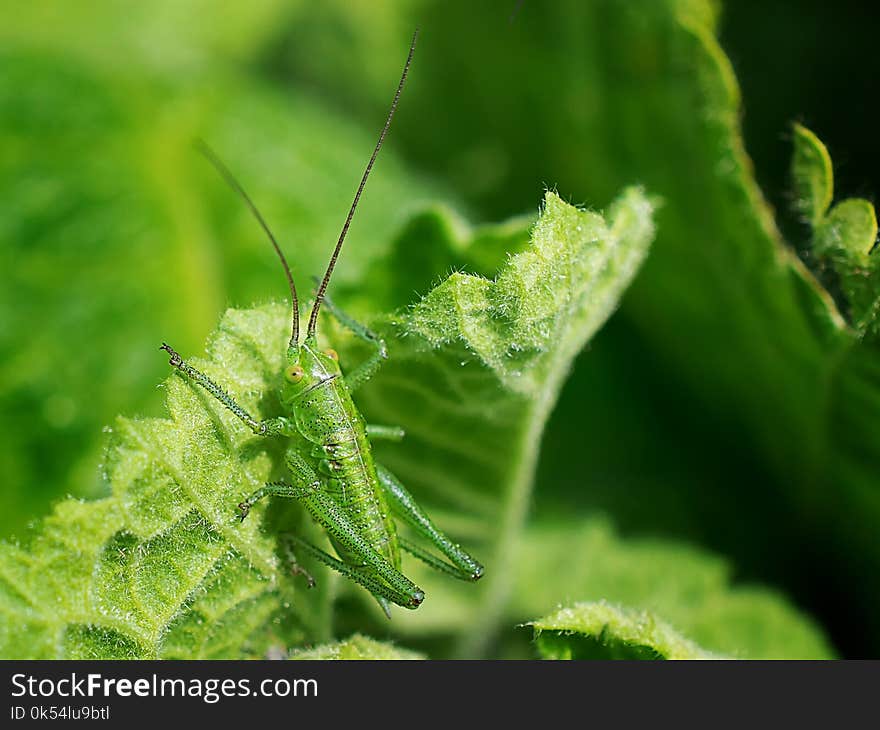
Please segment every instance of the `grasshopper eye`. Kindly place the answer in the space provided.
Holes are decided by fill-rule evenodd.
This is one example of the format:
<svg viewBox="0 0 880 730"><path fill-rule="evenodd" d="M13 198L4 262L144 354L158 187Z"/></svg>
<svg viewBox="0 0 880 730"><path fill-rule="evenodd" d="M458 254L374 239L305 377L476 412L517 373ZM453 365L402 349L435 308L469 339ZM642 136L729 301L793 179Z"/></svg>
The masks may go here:
<svg viewBox="0 0 880 730"><path fill-rule="evenodd" d="M328 357L337 362L339 361L339 357L338 352L331 348L327 348L324 352Z"/></svg>
<svg viewBox="0 0 880 730"><path fill-rule="evenodd" d="M294 365L286 368L285 373L285 377L289 382L296 383L300 382L304 375L304 371L302 367L298 365Z"/></svg>

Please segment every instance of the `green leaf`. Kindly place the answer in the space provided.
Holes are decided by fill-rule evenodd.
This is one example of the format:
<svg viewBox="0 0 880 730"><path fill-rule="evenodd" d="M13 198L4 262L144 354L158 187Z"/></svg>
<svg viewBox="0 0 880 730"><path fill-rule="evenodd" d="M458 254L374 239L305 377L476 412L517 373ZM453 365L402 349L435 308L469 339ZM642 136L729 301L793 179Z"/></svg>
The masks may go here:
<svg viewBox="0 0 880 730"><path fill-rule="evenodd" d="M494 280L456 272L408 311L385 320L391 355L382 375L358 394L365 413L375 422L398 423L408 431L404 444L384 450L382 457L393 471L445 516L440 522L456 527L486 566L486 576L479 585L460 588L477 597L461 624L467 626L458 648L464 656L479 655L493 639L513 587L516 555L530 499L542 430L574 357L613 311L644 256L653 233L652 205L639 190L629 189L610 207L607 222L595 213L579 211L550 192L546 197L544 210L532 233L532 246L511 258ZM400 625L426 627L443 615L430 609L401 618ZM426 576L423 585L429 596L438 579ZM436 591L459 591L459 587L439 587Z"/></svg>
<svg viewBox="0 0 880 730"><path fill-rule="evenodd" d="M754 659L810 659L829 658L835 655L817 624L790 605L777 592L766 587L736 583L728 561L687 544L657 539L621 539L604 519L592 518L561 527L558 523L545 521L530 525L523 542L514 598L508 610L511 625L547 611L549 606L571 604L574 600L596 604L606 603L628 607L626 617L640 611L665 620L711 654Z"/></svg>
<svg viewBox="0 0 880 730"><path fill-rule="evenodd" d="M816 228L824 218L831 204L833 196L833 175L831 159L826 148L812 131L796 123L793 127L794 139L794 154L792 160L792 175L795 187L797 207L811 225Z"/></svg>
<svg viewBox="0 0 880 730"><path fill-rule="evenodd" d="M426 658L417 652L401 649L393 645L375 640L361 635L356 634L345 640L308 649L298 649L288 658L292 660L416 660Z"/></svg>
<svg viewBox="0 0 880 730"><path fill-rule="evenodd" d="M842 306L857 333L878 335L877 320L880 309L880 270L877 257L872 255L877 239L878 227L874 205L865 199L849 199L839 202L828 212L833 195L833 175L830 157L824 145L813 133L800 125L796 125L793 164L793 176L796 182L801 208L809 211L808 219L813 230L812 249L815 256L819 276L827 280L830 272L838 278L828 283L832 291L840 290L843 299ZM809 201L821 195L821 203Z"/></svg>
<svg viewBox="0 0 880 730"><path fill-rule="evenodd" d="M425 26L407 93L349 239L332 291L346 308L380 321L459 269L493 277L508 252L528 246L522 219L476 231L457 219L422 175L441 181L470 207L469 217L494 221L533 207L543 181L551 181L577 201L603 202L635 180L664 198L653 253L621 310L573 370L545 432L532 506L543 528L567 535L591 512L609 511L624 535L652 534L704 545L724 554L737 574L777 585L822 619L843 654L865 655L879 647L880 549L877 542L880 387L873 253L874 210L865 201L844 201L828 211L834 181L817 139L804 152L801 214L824 216L802 264L779 234L742 143L739 88L718 41L720 4L702 0L667 0L638 4L607 0L524 4L513 23L496 6L403 0L375 13L352 12L350 4L253 3L190 33L203 3L164 2L134 15L100 0L87 0L87 11L38 2L4 20L0 120L5 152L0 162L0 332L0 467L7 483L0 530L20 526L60 493L97 494L101 427L117 413L153 413L164 363L152 353L163 338L192 353L228 301L238 305L285 293L277 267L249 216L190 150L191 138L202 136L218 149L260 205L291 257L299 279L320 272L381 119L412 27ZM499 457L511 439L472 443L468 460L432 456L429 429L461 449L469 406L484 396L480 391L450 414L423 398L410 442L381 451L442 524L486 560L499 524L485 528L495 489L509 477ZM805 656L828 648L813 626L774 645L770 640L798 624L782 601L741 602L748 620L706 619L704 633L674 609L689 605L684 588L662 605L638 591L617 593L595 576L565 583L572 553L547 566L543 578L514 589L501 612L518 621L547 612L552 600L611 600L661 615L711 650L729 654ZM440 653L476 612L473 585L449 588L432 574L428 599L405 636ZM316 642L364 629L363 607L342 590L331 630L327 607L345 583L331 580L326 592L296 606L296 627L282 626L267 647L295 643L300 632ZM224 638L198 634L207 624L197 615L175 628L174 657L187 653L189 636L216 657ZM526 536L506 557L517 573L554 549ZM51 631L30 645L49 655L63 645L87 654L89 632L79 627L59 642ZM414 376L422 387L445 395L446 367ZM12 642L19 623L42 625L25 601L6 630ZM413 196L433 203L414 217L402 202ZM382 380L366 409L380 421ZM277 528L279 504L267 516L267 540ZM69 551L63 540L45 551L63 561ZM518 650L511 631L494 653ZM131 654L139 650L117 634L111 644ZM428 473L406 452L415 439ZM745 99L750 121L767 105ZM472 495L454 489L461 483L482 485ZM388 634L384 619L370 634ZM395 164L394 147L411 167ZM768 146L782 130L764 133ZM461 647L480 645L473 633Z"/></svg>
<svg viewBox="0 0 880 730"><path fill-rule="evenodd" d="M528 624L533 627L538 651L545 659L713 659L722 657L706 651L649 612L633 610L600 602L596 603L579 603L569 608L562 608L551 614Z"/></svg>
<svg viewBox="0 0 880 730"><path fill-rule="evenodd" d="M648 532L697 542L729 556L741 571L783 588L828 623L841 647L853 655L880 651L880 581L865 579L880 574L880 493L876 476L880 463L876 425L880 419L880 353L873 309L878 289L872 271L850 253L842 254L843 268L827 261L817 280L811 248L800 260L801 241L785 241L757 183L742 135L743 102L733 68L718 40L724 17L720 3L701 0L663 0L647 3L568 0L545 5L525 3L504 32L485 32L507 23L494 4L399 3L394 23L409 19L433 30L420 49L428 80L412 89L423 119L444 119L429 135L420 124L398 130L409 159L447 181L466 202L487 216L503 216L530 206L536 181L549 179L577 200L604 201L622 186L637 180L665 202L657 217L657 239L648 263L593 352L577 363L546 432L535 510L563 523L572 510L610 512L627 534ZM359 36L360 63L372 70L391 64L393 37L385 23L365 24L341 14L331 22ZM330 57L308 65L322 39L313 36L286 53L288 72L317 85L338 90L340 59ZM795 193L808 203L807 216L825 212L830 184L827 160L806 167L815 189ZM859 222L839 240L864 255L872 239L872 212L860 203ZM386 101L348 77L350 102L380 110ZM789 94L778 94L775 108L784 119L804 113ZM865 124L841 108L838 131ZM775 128L759 144L769 153L786 129ZM748 120L767 100L763 97L744 101ZM827 56L817 51L811 63L827 66ZM840 151L850 160L862 154L855 148Z"/></svg>
<svg viewBox="0 0 880 730"><path fill-rule="evenodd" d="M0 654L8 658L129 658L162 657L181 658L253 656L271 639L266 624L279 613L286 587L276 576L277 561L271 542L260 534L258 522L239 524L234 512L235 500L268 478L271 461L266 454L248 450L250 440L241 427L175 374L165 382L170 419L116 420L105 464L113 495L94 502L63 502L25 547L5 545L0 566L2 605L7 633L0 644ZM281 361L271 344L283 323L260 310L253 312L228 312L212 344L213 361L193 361L223 381L249 407L258 411L257 394L267 385L267 366ZM259 628L256 645L248 639ZM30 631L18 630L23 618Z"/></svg>
<svg viewBox="0 0 880 730"><path fill-rule="evenodd" d="M512 628L548 611L551 607L570 605L576 601L618 605L659 616L711 654L753 659L821 659L835 656L820 626L772 588L734 581L734 570L727 560L688 544L665 539L623 539L614 532L607 518L574 518L567 521L543 519L527 526L515 554L514 587L503 609L503 644L514 656L525 657L527 648L518 643L519 633ZM467 591L445 588L440 595L430 596L435 603L414 627L411 620L395 623L411 642L426 634L433 636L454 635L473 618L473 599Z"/></svg>
<svg viewBox="0 0 880 730"><path fill-rule="evenodd" d="M218 402L176 372L165 381L168 419L117 419L104 466L113 495L94 503L64 502L25 548L6 545L0 560L0 610L7 614L0 652L5 657L256 657L278 643L289 647L307 637L327 636L334 582L319 573L324 590L305 602L276 550L273 531L309 528L282 520L278 509L267 522L268 535L259 530L265 503L241 524L234 506L283 468L280 448L260 442ZM615 204L608 224L597 214L578 211L549 193L529 249L511 259L495 281L462 274L453 275L396 322L392 352L410 372L407 388L430 392L418 377L446 370L446 385L467 401L484 395L505 419L488 428L490 402L471 413L471 427L496 440L518 430L525 436L502 449L500 460L517 464L493 491L481 495L467 479L469 464L461 458L444 483L451 497L470 490L492 508L482 514L486 528L500 511L505 517L494 537L486 601L506 601L512 578L507 553L519 538L542 426L573 355L612 311L646 251L652 233L651 206L641 193L632 189ZM190 359L258 419L281 413L276 394L289 314L285 305L269 305L249 310L228 310L209 346L210 359ZM444 412L440 402L421 414L421 431ZM446 450L440 431L431 442L435 459ZM472 364L449 369L449 358L459 361L467 352Z"/></svg>

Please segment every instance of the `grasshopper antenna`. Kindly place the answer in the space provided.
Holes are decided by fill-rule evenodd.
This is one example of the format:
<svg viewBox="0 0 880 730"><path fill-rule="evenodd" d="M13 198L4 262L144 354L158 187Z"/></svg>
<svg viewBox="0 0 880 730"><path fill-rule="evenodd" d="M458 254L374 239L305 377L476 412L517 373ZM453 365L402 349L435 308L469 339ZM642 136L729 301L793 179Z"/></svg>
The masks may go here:
<svg viewBox="0 0 880 730"><path fill-rule="evenodd" d="M244 201L270 240L282 264L289 286L292 302L292 332L289 344L290 348L297 347L299 334L299 309L298 298L294 281L287 261L268 225L259 211L248 195L232 174L216 154L204 141L199 139L195 142L196 149L206 157L228 184Z"/></svg>
<svg viewBox="0 0 880 730"><path fill-rule="evenodd" d="M307 338L312 338L315 334L318 312L326 291L327 287L365 185L389 128L405 83L414 52L419 31L417 29L414 33L400 80L390 107L387 118L371 157L364 172L327 269L315 296L315 301L310 314L307 331Z"/></svg>

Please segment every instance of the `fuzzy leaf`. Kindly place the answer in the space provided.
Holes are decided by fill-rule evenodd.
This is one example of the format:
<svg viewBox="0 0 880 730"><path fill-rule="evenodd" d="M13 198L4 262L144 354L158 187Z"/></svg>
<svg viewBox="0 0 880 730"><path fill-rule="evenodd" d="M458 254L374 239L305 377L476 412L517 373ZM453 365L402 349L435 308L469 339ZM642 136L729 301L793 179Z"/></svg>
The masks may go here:
<svg viewBox="0 0 880 730"><path fill-rule="evenodd" d="M488 229L493 246L476 243L481 234L435 208L412 218L395 243L404 200L424 189L421 178L394 165L393 147L424 174L443 181L483 219L494 220L532 207L542 181L553 181L576 200L603 201L634 180L664 197L653 254L620 313L575 368L545 433L534 512L561 533L594 510L609 511L626 535L648 532L723 551L738 572L790 590L797 603L820 616L843 652L862 656L880 648L877 466L880 377L876 331L871 330L874 276L858 263L870 244L873 209L846 201L827 213L832 178L818 169L810 211L824 212L831 224L815 234L804 265L778 233L742 145L739 88L717 40L720 4L709 0L665 0L640 4L606 0L524 3L512 24L495 6L402 0L374 13L353 12L350 4L255 2L194 31L190 19L204 16L203 2L164 2L133 15L101 0L86 0L88 10L39 1L4 19L0 117L5 153L0 159L0 302L0 400L6 529L23 523L61 493L95 493L101 427L116 413L153 412L159 402L149 396L165 365L151 354L163 336L192 353L226 301L241 304L284 292L277 268L248 215L189 149L193 136L207 137L241 177L291 252L300 278L320 271L385 108L412 26L431 27L421 40L412 80L350 236L332 291L353 314L377 316L408 304L456 268L493 276L507 251L521 251L528 242L520 224ZM822 643L773 642L779 625L796 626L781 601L761 602L762 620L747 599L749 621L706 619L708 638L663 603L583 586L548 586L546 574L505 606L517 621L546 612L549 603L522 611L544 594L565 601L606 598L663 615L708 648L734 654L805 656ZM406 464L406 445L379 453L407 475L443 526L478 548L484 522L463 515L461 495L446 496L438 468L420 485L416 461ZM440 603L461 607L462 625L474 611L472 585L456 593L431 575L429 601L409 637L441 649L460 625L438 617ZM364 629L363 607L341 596L333 630L327 621L331 590L297 607L320 641ZM529 568L543 544L527 539L507 560ZM358 131L303 95L313 90L364 128ZM805 111L780 93L775 120ZM767 96L746 99L750 120L767 107ZM182 637L205 625L198 617L175 630ZM474 459L508 445L489 441ZM424 382L441 388L445 374L434 372ZM838 131L858 121L838 112ZM476 484L482 472L456 462ZM782 131L775 127L763 133L765 147Z"/></svg>
<svg viewBox="0 0 880 730"><path fill-rule="evenodd" d="M215 400L175 371L165 382L170 419L117 419L105 464L113 495L94 503L64 502L25 548L6 546L0 562L0 610L7 613L0 655L40 657L206 657L258 656L279 641L293 647L304 635L318 636L329 621L329 603L319 594L305 602L276 554L275 541L259 530L265 503L244 524L238 521L235 505L282 469L280 450L255 441L253 435ZM430 385L417 379L448 368L450 358L468 357L473 361L446 374L446 383L451 393L469 403L478 397L492 399L491 407L504 421L490 418L489 400L472 412L470 425L499 446L498 460L517 464L490 493L468 480L473 463L460 458L456 470L446 470L450 498L464 493L488 508L482 514L483 526L490 526L497 511L507 515L493 542L494 552L485 600L506 600L513 579L504 554L517 541L529 492L540 432L571 358L613 309L649 246L652 233L651 206L639 191L628 191L613 208L608 225L599 214L580 212L548 193L545 209L534 230L532 246L512 259L495 281L456 273L433 291L395 324L394 355L408 363L411 371L408 389L434 398ZM191 359L191 363L228 389L229 393L257 419L280 413L276 392L281 371L288 309L276 304L250 310L228 310L210 344L210 359ZM417 437L444 411L440 402L433 409L410 411L426 417L416 430ZM505 445L507 434L521 432L528 437ZM436 461L441 433L428 442ZM11 627L34 626L39 639ZM299 604L318 604L317 617ZM268 531L278 529L278 521L267 520Z"/></svg>
<svg viewBox="0 0 880 730"><path fill-rule="evenodd" d="M389 467L444 517L440 521L459 530L463 540L486 565L486 577L477 585L439 587L436 576L426 576L422 585L429 597L434 590L465 592L473 597L458 651L464 656L480 655L497 630L513 586L516 554L530 498L541 433L574 357L616 307L621 294L637 270L653 234L652 205L638 189L627 190L609 210L607 221L597 214L577 210L549 192L529 248L513 256L494 280L456 272L404 314L385 321L391 355L382 375L358 398L373 421L400 424L408 432L404 443L383 451ZM429 608L401 618L401 626L429 624L439 616Z"/></svg>
<svg viewBox="0 0 880 730"><path fill-rule="evenodd" d="M361 635L356 634L345 640L308 649L301 649L294 652L289 658L293 660L416 660L426 658L419 653L401 649L390 644L377 641Z"/></svg>
<svg viewBox="0 0 880 730"><path fill-rule="evenodd" d="M825 216L831 204L833 196L833 175L831 159L826 148L812 131L796 123L793 127L795 145L792 161L792 175L795 187L797 208L813 227L817 227Z"/></svg>
<svg viewBox="0 0 880 730"><path fill-rule="evenodd" d="M668 624L646 611L635 611L601 602L597 603L579 603L569 608L562 608L551 614L528 624L533 627L538 651L545 659L712 659L721 657L708 652L680 634Z"/></svg>
<svg viewBox="0 0 880 730"><path fill-rule="evenodd" d="M16 630L5 636L0 648L3 657L54 658L179 658L255 656L268 640L267 623L280 612L285 586L278 584L273 544L259 533L259 522L237 524L235 501L267 479L272 462L266 454L249 450L251 439L237 423L175 374L166 380L169 419L118 419L112 431L105 467L113 495L94 502L64 501L24 548L6 545L0 563L2 607L9 630L24 623L39 628L37 648L31 632ZM280 356L269 346L282 322L261 312L228 312L212 344L212 360L193 361L224 382L247 407L259 412L258 395L268 382L268 364L277 365ZM261 632L256 646L248 638L257 628Z"/></svg>
<svg viewBox="0 0 880 730"><path fill-rule="evenodd" d="M828 283L832 291L839 291L843 299L842 306L859 335L869 332L876 335L878 331L877 319L880 312L880 259L872 254L877 240L878 227L875 209L872 203L863 199L849 199L839 202L829 211L833 193L833 174L830 157L824 145L813 133L796 124L793 175L799 195L799 208L806 212L813 231L812 247L819 270L819 276L827 279L830 273L838 278Z"/></svg>
<svg viewBox="0 0 880 730"><path fill-rule="evenodd" d="M394 20L432 27L432 40L423 46L426 67L437 69L432 82L413 90L425 119L445 119L429 136L417 124L398 133L409 159L447 180L467 203L495 218L529 206L536 181L549 179L578 200L602 201L633 180L663 199L652 256L594 351L578 362L546 431L535 510L563 523L572 510L610 512L627 534L651 533L696 542L729 556L742 572L782 587L832 627L835 641L855 656L880 652L880 542L875 538L880 524L880 443L875 435L880 416L880 343L871 326L878 285L850 254L840 282L833 261L820 266L832 276L814 276L812 246L801 261L802 241L784 240L759 186L743 140L741 91L718 37L725 20L722 4L711 0L661 0L636 4L610 0L562 0L550 4L525 3L505 32L486 32L505 23L495 4L397 3ZM360 62L373 70L390 64L392 36L384 26L341 16L335 22L359 38ZM322 41L315 36L290 51L288 72L335 90L343 61L332 56L307 66ZM744 100L748 120L774 96L773 125L806 112L790 94L775 95L765 84L764 95ZM779 13L777 38L768 31L751 60L754 80L767 51L803 18L795 13ZM825 98L811 101L836 110L838 138L868 123ZM807 215L823 211L830 186L827 164L822 164ZM833 79L835 70L815 43L810 58L789 67L795 84L803 67L821 68ZM870 242L871 216L863 206L859 233L842 236L863 253ZM757 141L767 161L786 129L772 125ZM364 89L349 77L350 97L363 103ZM855 142L840 152L851 161L863 154ZM739 13L740 29L756 25L738 2ZM368 102L381 109L385 98L376 92Z"/></svg>
<svg viewBox="0 0 880 730"><path fill-rule="evenodd" d="M571 604L575 601L625 606L664 619L710 653L738 658L763 659L821 659L835 655L819 626L770 588L734 582L729 562L702 549L668 540L621 539L604 519L593 518L561 528L552 522L533 523L526 532L521 554L531 556L519 566L515 594L508 613L512 625L547 610L548 606Z"/></svg>
<svg viewBox="0 0 880 730"><path fill-rule="evenodd" d="M541 520L526 527L516 554L514 587L510 601L503 608L504 643L515 646L519 633L512 628L553 607L571 605L576 602L601 603L630 607L632 611L645 611L670 623L709 653L737 658L760 659L824 659L835 655L820 626L770 587L734 582L732 567L725 559L690 545L665 539L622 539L604 518L591 518L561 523L557 520ZM401 626L409 641L427 632L436 636L455 633L472 618L473 600L465 591L444 590L433 598L435 604L416 626Z"/></svg>

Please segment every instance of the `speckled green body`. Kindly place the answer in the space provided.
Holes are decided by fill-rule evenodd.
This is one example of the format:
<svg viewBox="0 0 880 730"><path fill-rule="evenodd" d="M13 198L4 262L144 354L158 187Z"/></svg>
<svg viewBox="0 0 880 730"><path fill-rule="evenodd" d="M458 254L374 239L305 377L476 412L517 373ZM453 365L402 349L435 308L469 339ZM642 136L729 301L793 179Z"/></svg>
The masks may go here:
<svg viewBox="0 0 880 730"><path fill-rule="evenodd" d="M303 371L302 380L296 383L287 382L282 392L282 403L292 411L296 429L304 439L314 446L308 455L321 478L321 486L347 516L365 541L396 568L400 569L400 554L396 529L379 481L365 422L354 402L336 359L317 349L313 340L308 340L299 348L298 365ZM331 541L340 556L354 568L364 562L331 536Z"/></svg>

